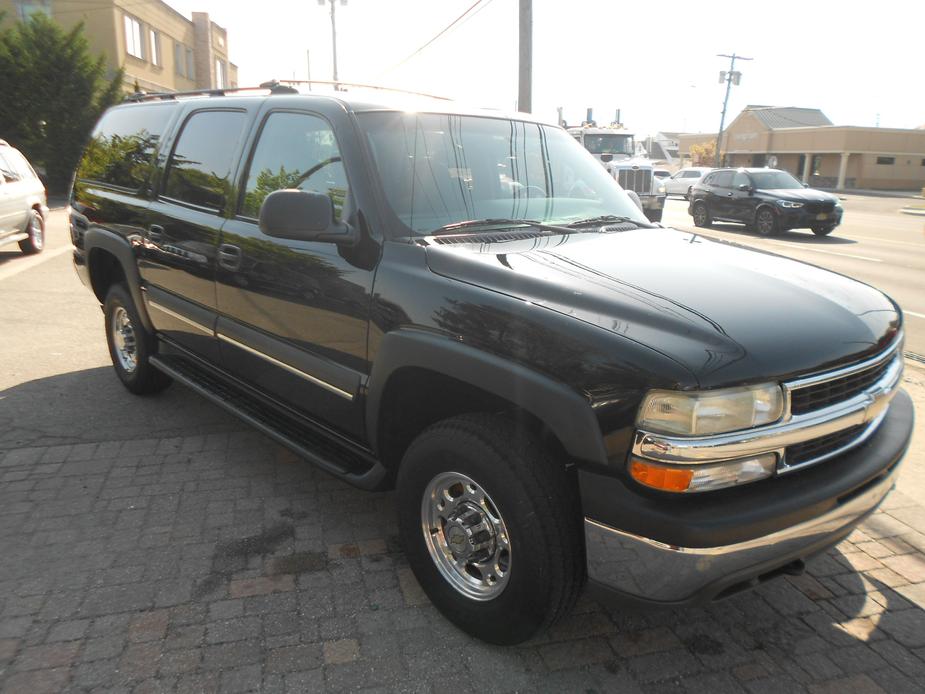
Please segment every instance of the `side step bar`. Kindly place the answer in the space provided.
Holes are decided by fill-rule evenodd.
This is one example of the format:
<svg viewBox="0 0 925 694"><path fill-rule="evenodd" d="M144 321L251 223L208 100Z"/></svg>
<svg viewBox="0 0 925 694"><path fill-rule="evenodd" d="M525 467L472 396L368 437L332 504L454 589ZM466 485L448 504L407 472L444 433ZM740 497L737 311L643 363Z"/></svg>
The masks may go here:
<svg viewBox="0 0 925 694"><path fill-rule="evenodd" d="M179 356L165 355L154 355L150 360L155 367L245 422L316 466L356 486L366 489L378 489L387 475L385 468L370 455L349 449L308 425L264 407L243 391L199 368L190 360Z"/></svg>

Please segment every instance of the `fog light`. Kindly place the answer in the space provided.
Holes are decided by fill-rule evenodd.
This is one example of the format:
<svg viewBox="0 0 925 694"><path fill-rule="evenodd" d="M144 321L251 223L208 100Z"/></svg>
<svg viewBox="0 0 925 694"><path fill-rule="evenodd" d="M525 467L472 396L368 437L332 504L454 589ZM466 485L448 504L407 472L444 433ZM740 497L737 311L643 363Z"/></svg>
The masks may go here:
<svg viewBox="0 0 925 694"><path fill-rule="evenodd" d="M774 452L748 458L714 464L687 466L657 464L636 457L630 458L629 471L631 477L642 485L659 490L680 493L693 493L714 490L746 484L773 476L777 461L777 456Z"/></svg>

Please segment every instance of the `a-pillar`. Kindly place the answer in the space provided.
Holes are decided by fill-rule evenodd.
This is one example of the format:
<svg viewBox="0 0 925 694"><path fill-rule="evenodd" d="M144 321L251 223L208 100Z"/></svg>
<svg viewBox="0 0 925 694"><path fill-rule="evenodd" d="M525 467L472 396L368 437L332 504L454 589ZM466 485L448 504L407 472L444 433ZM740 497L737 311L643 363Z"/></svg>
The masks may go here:
<svg viewBox="0 0 925 694"><path fill-rule="evenodd" d="M807 184L811 173L813 155L807 152L804 156L804 164L802 174L802 183Z"/></svg>
<svg viewBox="0 0 925 694"><path fill-rule="evenodd" d="M836 188L838 190L844 190L847 170L847 166L850 155L848 152L842 152L840 156L841 156L838 176Z"/></svg>

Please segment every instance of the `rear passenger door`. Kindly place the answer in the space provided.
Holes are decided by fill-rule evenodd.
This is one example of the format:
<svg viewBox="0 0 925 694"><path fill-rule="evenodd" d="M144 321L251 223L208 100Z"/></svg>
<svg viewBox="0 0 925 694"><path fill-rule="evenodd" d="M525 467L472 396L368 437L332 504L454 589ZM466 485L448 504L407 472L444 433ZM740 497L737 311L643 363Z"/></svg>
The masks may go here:
<svg viewBox="0 0 925 694"><path fill-rule="evenodd" d="M200 108L186 115L172 146L157 198L149 206L147 227L144 232L144 251L140 271L147 285L147 295L151 318L156 328L172 340L210 361L217 361L219 356L214 334L216 315L215 278L216 256L220 230L225 218L225 209L232 199L234 168L238 159L249 115L244 109Z"/></svg>
<svg viewBox="0 0 925 694"><path fill-rule="evenodd" d="M708 188L707 199L707 205L712 217L725 219L729 217L730 210L729 199L732 193L731 188L733 172L729 171L722 171L712 175Z"/></svg>
<svg viewBox="0 0 925 694"><path fill-rule="evenodd" d="M367 331L375 262L357 257L356 250L328 243L279 239L262 234L257 223L262 202L274 190L288 188L324 193L333 201L336 219L351 220L353 207L347 175L333 125L318 113L292 110L271 110L263 119L241 180L242 188L235 216L223 228L217 269L218 335L224 365L230 372L298 411L354 436L362 436L362 419L354 400L367 367Z"/></svg>

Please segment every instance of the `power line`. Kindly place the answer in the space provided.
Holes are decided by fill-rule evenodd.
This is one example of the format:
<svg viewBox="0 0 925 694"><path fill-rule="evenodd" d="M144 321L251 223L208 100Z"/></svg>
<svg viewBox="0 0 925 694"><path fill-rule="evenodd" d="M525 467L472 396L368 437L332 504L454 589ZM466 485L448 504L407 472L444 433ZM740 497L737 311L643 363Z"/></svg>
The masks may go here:
<svg viewBox="0 0 925 694"><path fill-rule="evenodd" d="M427 48L456 25L486 0L477 0L471 5L464 12L428 41L402 60L380 73L379 77L396 69L410 60Z"/></svg>

